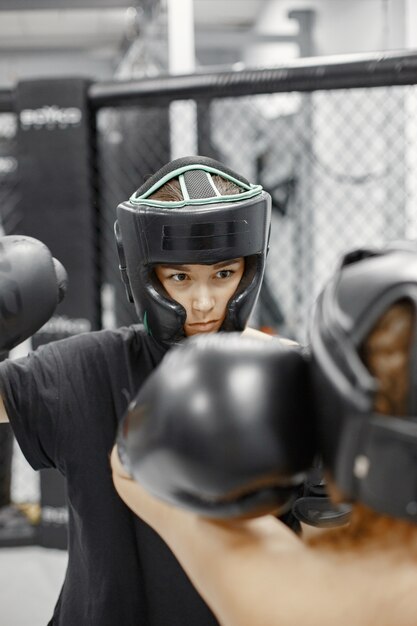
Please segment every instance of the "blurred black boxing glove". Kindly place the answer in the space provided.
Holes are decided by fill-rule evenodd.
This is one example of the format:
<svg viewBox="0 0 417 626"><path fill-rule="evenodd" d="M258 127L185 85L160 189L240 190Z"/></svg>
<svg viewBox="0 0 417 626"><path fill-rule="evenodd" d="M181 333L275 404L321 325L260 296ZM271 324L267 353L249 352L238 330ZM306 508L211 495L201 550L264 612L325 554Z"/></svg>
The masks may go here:
<svg viewBox="0 0 417 626"><path fill-rule="evenodd" d="M231 333L196 337L171 350L145 383L129 410L119 433L118 448L121 461L129 473L154 495L173 504L188 508L206 516L218 518L253 517L271 512L281 513L289 509L314 455L315 447L306 362L299 347L285 346L275 340L258 340Z"/></svg>
<svg viewBox="0 0 417 626"><path fill-rule="evenodd" d="M36 332L52 315L57 305L65 294L67 279L66 271L59 261L53 258L48 248L42 243L34 238L23 236L5 236L0 238L0 350L9 350Z"/></svg>

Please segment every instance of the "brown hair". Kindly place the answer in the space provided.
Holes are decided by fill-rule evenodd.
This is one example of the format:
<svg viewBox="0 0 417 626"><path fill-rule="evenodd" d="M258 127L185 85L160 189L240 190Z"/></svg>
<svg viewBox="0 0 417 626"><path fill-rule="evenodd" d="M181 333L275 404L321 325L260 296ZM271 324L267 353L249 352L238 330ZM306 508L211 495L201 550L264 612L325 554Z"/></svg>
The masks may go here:
<svg viewBox="0 0 417 626"><path fill-rule="evenodd" d="M414 307L409 300L401 300L394 304L383 314L365 340L360 351L361 359L371 373L379 382L375 396L374 407L377 412L383 415L405 416L407 412L410 382L410 347L413 342L415 316ZM412 556L417 559L417 526L410 522L382 515L359 503L354 503L350 523L345 527L334 529L313 537L308 542L310 546L315 547L341 550L346 549L381 549L382 542L384 547L406 547Z"/></svg>
<svg viewBox="0 0 417 626"><path fill-rule="evenodd" d="M183 196L178 178L175 178L165 184L153 194L149 196L149 199L171 202L176 201L183 201ZM218 175L213 175L212 179L216 187L221 195L231 195L245 192L244 189L230 181Z"/></svg>

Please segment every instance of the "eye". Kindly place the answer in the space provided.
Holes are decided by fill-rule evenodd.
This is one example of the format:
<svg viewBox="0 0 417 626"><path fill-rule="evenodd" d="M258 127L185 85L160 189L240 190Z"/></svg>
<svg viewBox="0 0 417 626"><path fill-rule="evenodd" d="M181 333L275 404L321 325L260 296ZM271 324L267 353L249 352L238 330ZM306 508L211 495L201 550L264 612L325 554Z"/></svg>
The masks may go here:
<svg viewBox="0 0 417 626"><path fill-rule="evenodd" d="M187 274L183 273L178 273L170 276L169 278L176 282L184 282L187 278Z"/></svg>
<svg viewBox="0 0 417 626"><path fill-rule="evenodd" d="M235 273L233 270L228 269L225 269L221 270L216 273L216 277L222 279L226 279L230 277Z"/></svg>

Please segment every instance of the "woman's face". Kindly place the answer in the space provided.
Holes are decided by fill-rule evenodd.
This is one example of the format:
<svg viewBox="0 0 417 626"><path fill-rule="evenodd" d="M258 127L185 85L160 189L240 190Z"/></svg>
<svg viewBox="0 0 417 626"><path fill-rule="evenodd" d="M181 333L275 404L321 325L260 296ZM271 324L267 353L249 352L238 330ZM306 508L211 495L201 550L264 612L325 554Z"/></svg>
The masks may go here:
<svg viewBox="0 0 417 626"><path fill-rule="evenodd" d="M244 257L220 262L214 265L200 265L196 264L178 265L159 265L155 267L156 276L170 297L183 306L186 312L186 318L184 326L185 336L190 336L203 333L214 333L219 330L226 316L226 310L228 302L235 292L243 275L245 264Z"/></svg>

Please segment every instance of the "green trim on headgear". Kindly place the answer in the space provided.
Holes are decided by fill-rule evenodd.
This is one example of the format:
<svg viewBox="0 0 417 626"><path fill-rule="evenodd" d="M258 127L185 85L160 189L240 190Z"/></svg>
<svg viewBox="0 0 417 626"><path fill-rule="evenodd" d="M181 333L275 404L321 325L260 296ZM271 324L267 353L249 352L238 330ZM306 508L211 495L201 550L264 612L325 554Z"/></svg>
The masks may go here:
<svg viewBox="0 0 417 626"><path fill-rule="evenodd" d="M221 170L206 165L196 164L181 167L170 172L156 183L142 195L137 197L136 192L131 196L129 200L132 204L137 205L145 204L148 206L159 207L163 208L168 206L172 208L179 208L190 205L209 204L213 204L221 202L235 202L249 199L261 193L263 189L261 185L247 184L226 173ZM218 175L245 190L244 192L236 194L224 195L217 195L213 197L197 199L185 199L181 201L171 201L151 200L147 198L154 193L165 184L174 178L178 178L185 172L192 170L202 170L210 174Z"/></svg>
<svg viewBox="0 0 417 626"><path fill-rule="evenodd" d="M145 311L143 317L143 324L146 332L152 337L152 332L149 326L148 321L147 311Z"/></svg>

